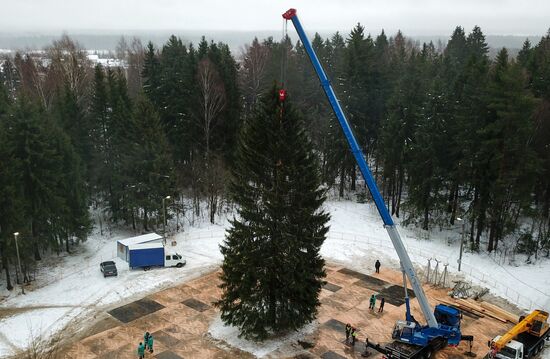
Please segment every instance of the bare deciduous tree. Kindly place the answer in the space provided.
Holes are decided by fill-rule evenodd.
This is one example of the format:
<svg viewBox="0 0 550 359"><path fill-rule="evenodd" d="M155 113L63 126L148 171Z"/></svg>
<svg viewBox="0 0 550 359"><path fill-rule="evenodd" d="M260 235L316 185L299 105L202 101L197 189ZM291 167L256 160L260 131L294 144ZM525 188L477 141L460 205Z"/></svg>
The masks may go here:
<svg viewBox="0 0 550 359"><path fill-rule="evenodd" d="M241 88L242 88L249 106L253 107L256 102L258 97L264 90L262 87L263 80L265 75L265 71L270 55L269 49L260 43L256 37L250 45L246 45L242 58L243 65L241 69Z"/></svg>
<svg viewBox="0 0 550 359"><path fill-rule="evenodd" d="M46 96L47 91L44 91L44 78L43 74L45 70L39 63L38 61L33 58L32 54L23 54L17 53L14 58L14 62L20 81L21 90L26 93L31 97L40 99L43 105L46 107L48 103Z"/></svg>
<svg viewBox="0 0 550 359"><path fill-rule="evenodd" d="M215 66L207 57L199 62L197 78L199 83L200 95L201 115L200 119L204 137L205 152L204 171L202 191L206 196L209 209L209 215L211 223L214 223L214 219L220 194L223 188L224 179L222 167L222 161L211 155L211 143L212 131L218 123L219 116L226 104L226 98L225 89Z"/></svg>
<svg viewBox="0 0 550 359"><path fill-rule="evenodd" d="M207 58L200 61L197 74L200 92L201 118L201 126L203 131L205 143L205 156L208 160L210 153L210 142L213 128L216 126L219 115L225 106L226 102L225 90L215 65Z"/></svg>
<svg viewBox="0 0 550 359"><path fill-rule="evenodd" d="M91 74L91 65L84 50L79 43L72 40L67 34L63 34L61 39L53 41L53 45L46 49L48 56L51 60L51 64L47 75L48 79L48 93L65 84L74 94L79 102L83 99L87 91L87 87L89 83L88 79Z"/></svg>
<svg viewBox="0 0 550 359"><path fill-rule="evenodd" d="M143 87L141 72L144 66L144 59L145 53L144 48L139 38L134 37L130 46L128 50L128 59L127 57L128 65L127 74L128 90L129 94L132 98L136 97Z"/></svg>

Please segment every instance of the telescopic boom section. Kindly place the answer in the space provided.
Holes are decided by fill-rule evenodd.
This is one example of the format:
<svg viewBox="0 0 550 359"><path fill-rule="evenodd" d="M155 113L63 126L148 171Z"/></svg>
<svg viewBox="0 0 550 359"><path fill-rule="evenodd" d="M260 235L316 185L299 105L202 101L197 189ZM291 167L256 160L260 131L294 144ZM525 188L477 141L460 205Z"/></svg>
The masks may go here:
<svg viewBox="0 0 550 359"><path fill-rule="evenodd" d="M287 20L291 20L302 42L319 78L321 84L337 118L345 135L353 155L358 165L371 194L388 233L401 262L402 269L406 274L418 300L423 314L429 326L437 329L438 325L422 287L417 277L410 259L390 214L386 206L374 179L367 165L366 161L351 129L328 78L311 45L296 14L296 9L290 9L283 14L283 18Z"/></svg>

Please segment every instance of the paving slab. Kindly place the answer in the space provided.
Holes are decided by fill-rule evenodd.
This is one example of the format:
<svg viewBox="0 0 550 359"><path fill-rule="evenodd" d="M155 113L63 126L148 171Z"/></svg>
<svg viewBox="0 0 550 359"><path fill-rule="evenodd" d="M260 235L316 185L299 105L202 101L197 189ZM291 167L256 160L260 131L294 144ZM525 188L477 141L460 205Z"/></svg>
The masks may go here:
<svg viewBox="0 0 550 359"><path fill-rule="evenodd" d="M369 276L363 273L353 270L346 268L341 268L343 269L338 270L338 272L348 276L350 276L357 279L365 281L368 280Z"/></svg>
<svg viewBox="0 0 550 359"><path fill-rule="evenodd" d="M345 334L345 328L346 324L336 319L331 319L322 324L324 325L323 326L331 329Z"/></svg>
<svg viewBox="0 0 550 359"><path fill-rule="evenodd" d="M161 353L156 355L155 356L156 359L182 359L184 358L170 351L165 351Z"/></svg>
<svg viewBox="0 0 550 359"><path fill-rule="evenodd" d="M381 291L385 288L391 286L392 284L388 282L378 278L372 276L366 275L365 275L358 281L354 283L355 285L370 289L376 292L380 292Z"/></svg>
<svg viewBox="0 0 550 359"><path fill-rule="evenodd" d="M166 346L167 347L175 347L179 343L178 339L163 331L157 331L153 333L152 333L154 341L156 342L160 342Z"/></svg>
<svg viewBox="0 0 550 359"><path fill-rule="evenodd" d="M321 355L321 358L324 359L346 359L346 357L338 354L333 351L328 351Z"/></svg>
<svg viewBox="0 0 550 359"><path fill-rule="evenodd" d="M379 294L377 297L378 301L382 297L384 297L386 302L399 307L405 303L404 294L404 287L397 285L392 285L392 286L385 288L379 292ZM406 289L410 299L415 298L414 291L410 289Z"/></svg>
<svg viewBox="0 0 550 359"><path fill-rule="evenodd" d="M336 292L342 288L341 286L336 285L329 282L325 282L327 283L323 286L323 288L328 290L332 292Z"/></svg>
<svg viewBox="0 0 550 359"><path fill-rule="evenodd" d="M205 303L199 300L192 298L191 298L181 302L185 305L199 312L203 312L211 308L210 306Z"/></svg>
<svg viewBox="0 0 550 359"><path fill-rule="evenodd" d="M144 298L134 302L121 306L112 310L107 312L115 318L124 323L128 323L144 316L155 312L165 307L151 299Z"/></svg>

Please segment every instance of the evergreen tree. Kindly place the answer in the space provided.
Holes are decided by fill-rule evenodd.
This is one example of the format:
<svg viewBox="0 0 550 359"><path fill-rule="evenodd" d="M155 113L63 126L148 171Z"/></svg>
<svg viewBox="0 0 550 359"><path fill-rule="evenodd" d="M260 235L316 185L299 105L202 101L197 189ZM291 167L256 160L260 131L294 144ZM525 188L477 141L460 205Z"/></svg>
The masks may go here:
<svg viewBox="0 0 550 359"><path fill-rule="evenodd" d="M305 133L303 121L288 101L279 102L277 89L273 88L261 101L254 114L246 124L241 134L230 192L232 198L238 206L238 216L233 219L225 241L221 247L224 258L221 278L222 298L217 303L224 323L239 327L242 335L249 338L265 339L268 335L297 329L314 319L320 304L318 296L325 276L324 263L319 252L328 230L327 223L329 216L320 209L325 199L323 191L320 187L320 176L312 146Z"/></svg>
<svg viewBox="0 0 550 359"><path fill-rule="evenodd" d="M4 84L5 79L4 81L3 75L1 69L0 70L0 117L7 113L10 102L10 98L7 90Z"/></svg>
<svg viewBox="0 0 550 359"><path fill-rule="evenodd" d="M188 77L189 73L186 69L188 65L188 51L186 47L178 37L172 35L162 49L160 60L160 74L159 93L160 99L159 103L152 101L157 107L166 135L172 148L172 152L177 163L183 163L190 160L190 153L195 139L193 136L197 134L192 129L191 115L193 108L191 101L193 97L192 87L193 79Z"/></svg>
<svg viewBox="0 0 550 359"><path fill-rule="evenodd" d="M536 46L533 51L531 63L531 67L532 81L531 86L536 97L543 98L547 101L550 101L550 28L547 33Z"/></svg>
<svg viewBox="0 0 550 359"><path fill-rule="evenodd" d="M108 89L105 78L105 74L101 65L96 65L94 72L94 80L92 85L92 89L90 109L89 113L91 130L91 135L93 146L93 157L91 173L92 182L94 187L94 192L100 193L108 198L112 197L111 175L112 171L111 161L112 155L112 142L110 137L111 121Z"/></svg>
<svg viewBox="0 0 550 359"><path fill-rule="evenodd" d="M124 162L126 166L125 172L127 176L128 185L126 191L128 197L126 203L134 227L139 216L144 230L151 230L150 219L156 217L157 221L163 219L162 206L163 198L175 193L175 183L174 168L169 145L163 130L159 116L148 98L140 94L137 99L133 115L133 123L127 130L129 134L129 143Z"/></svg>
<svg viewBox="0 0 550 359"><path fill-rule="evenodd" d="M161 85L161 73L160 62L153 44L149 42L146 49L145 54L144 64L141 75L143 78L143 90L153 104L159 108L160 108L161 104L160 83Z"/></svg>
<svg viewBox="0 0 550 359"><path fill-rule="evenodd" d="M531 42L527 39L526 39L523 44L522 48L519 52L517 58L518 63L524 68L528 68L530 64L533 51L532 52Z"/></svg>
<svg viewBox="0 0 550 359"><path fill-rule="evenodd" d="M533 96L526 88L527 80L519 65L513 61L509 62L506 48L499 52L492 71L489 92L489 123L483 128L482 157L486 159L490 176L490 203L488 207L489 221L489 240L487 249L489 252L497 249L498 243L506 235L510 233L514 227L513 223L518 213L529 207L535 169L538 165L533 149L530 145L532 133L532 115L535 103Z"/></svg>
<svg viewBox="0 0 550 359"><path fill-rule="evenodd" d="M380 139L380 146L381 162L383 166L384 184L384 193L392 214L400 216L400 206L402 199L405 177L406 149L411 138L415 127L420 115L420 110L424 100L426 81L422 78L423 60L422 56L414 48L409 54L406 45L406 41L402 34L398 33L392 43L391 50L391 66L393 74L393 90L387 105L387 117L382 124Z"/></svg>
<svg viewBox="0 0 550 359"><path fill-rule="evenodd" d="M0 202L0 253L2 265L1 269L5 270L6 286L8 290L14 289L11 283L10 268L10 258L13 253L12 243L13 233L20 230L23 225L21 216L19 215L22 211L21 204L22 200L20 192L18 190L15 167L8 144L7 135L6 121L4 117L10 110L10 105L8 98L2 99L2 93L5 89L4 84L0 81L0 159L0 197L2 200Z"/></svg>
<svg viewBox="0 0 550 359"><path fill-rule="evenodd" d="M420 217L421 228L429 231L430 221L438 211L437 207L441 202L441 190L443 183L443 170L449 150L446 136L444 135L448 124L447 117L448 100L445 94L443 81L440 76L436 76L429 88L428 95L421 109L421 115L415 124L412 139L407 145L408 157L407 165L408 181L408 190L407 207L409 211L408 223Z"/></svg>
<svg viewBox="0 0 550 359"><path fill-rule="evenodd" d="M475 247L474 234L475 223L484 207L484 198L481 194L485 179L481 173L485 170L485 165L477 160L479 145L478 129L486 124L487 110L487 89L489 66L488 48L484 36L479 27L475 27L467 37L466 50L469 56L461 75L456 81L455 91L448 88L448 94L456 99L460 95L459 100L449 105L448 117L456 119L449 124L448 130L449 156L446 161L444 171L447 175L445 181L448 185L448 193L447 208L448 221L452 226L456 217L462 216L466 210L470 213L471 232L470 236L472 247ZM460 189L467 185L473 186L473 197L468 208L460 209ZM483 229L479 227L478 234L480 235Z"/></svg>
<svg viewBox="0 0 550 359"><path fill-rule="evenodd" d="M57 118L59 125L70 138L72 145L75 149L84 166L85 174L87 174L92 164L93 152L93 147L91 135L91 130L89 122L89 117L85 115L81 106L78 102L77 98L73 91L68 86L64 86L60 96L57 97L57 100L54 104L52 111Z"/></svg>

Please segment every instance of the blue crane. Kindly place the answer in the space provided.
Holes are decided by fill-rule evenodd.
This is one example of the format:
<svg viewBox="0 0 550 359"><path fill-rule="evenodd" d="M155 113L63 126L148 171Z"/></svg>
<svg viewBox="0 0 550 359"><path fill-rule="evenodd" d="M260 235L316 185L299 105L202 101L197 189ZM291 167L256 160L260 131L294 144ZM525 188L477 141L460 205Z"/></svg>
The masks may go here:
<svg viewBox="0 0 550 359"><path fill-rule="evenodd" d="M299 20L295 9L290 9L282 15L285 20L291 20L318 76L321 84L346 138L352 153L373 199L394 247L399 257L404 281L406 311L406 321L397 321L392 337L399 342L410 344L424 348L431 348L430 353L440 348L445 344L457 345L462 338L460 330L460 311L453 307L440 304L436 306L434 313L431 308L396 226L386 206L361 150L328 78ZM423 315L428 325L419 325L411 315L409 299L407 292L406 279L407 277L417 298ZM426 351L420 355L404 355L397 357L414 358L424 356Z"/></svg>

